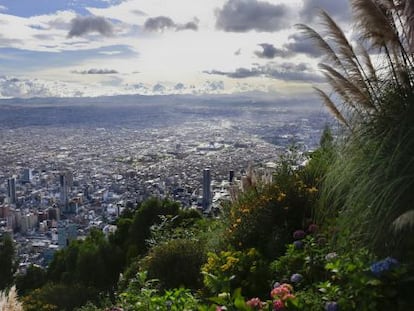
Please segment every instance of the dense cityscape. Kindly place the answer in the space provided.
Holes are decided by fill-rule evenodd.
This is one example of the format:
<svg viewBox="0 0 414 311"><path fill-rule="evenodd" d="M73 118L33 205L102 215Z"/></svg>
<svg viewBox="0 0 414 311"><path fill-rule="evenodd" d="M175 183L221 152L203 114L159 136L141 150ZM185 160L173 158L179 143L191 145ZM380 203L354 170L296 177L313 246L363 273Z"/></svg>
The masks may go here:
<svg viewBox="0 0 414 311"><path fill-rule="evenodd" d="M0 104L3 118L0 134L0 231L12 233L17 244L21 271L31 264L47 266L56 250L63 248L72 240L86 236L91 228L98 227L108 234L117 228L112 224L125 207L132 207L150 197L167 198L180 202L182 208L195 208L211 216L219 208L221 200L229 200L232 192L243 186L243 179L253 168L260 179L270 179L279 155L294 144L304 151L309 151L317 146L321 131L330 119L318 109L308 110L295 106L277 105L267 101L253 104L248 100L221 99L223 103L220 107L214 102L196 102L193 107L183 103L168 104L160 100L157 105L138 104L115 107L117 112L121 111L143 117L139 122L127 117L120 118L110 113L104 116L95 114L95 119L82 119L87 111L95 109L100 105L108 109L108 104L103 100L90 106L89 110L73 103L55 107L49 104L4 102ZM11 109L16 116L31 112L31 120L7 117ZM174 108L174 120L166 111ZM65 120L63 126L59 117ZM32 117L38 113L38 119Z"/></svg>

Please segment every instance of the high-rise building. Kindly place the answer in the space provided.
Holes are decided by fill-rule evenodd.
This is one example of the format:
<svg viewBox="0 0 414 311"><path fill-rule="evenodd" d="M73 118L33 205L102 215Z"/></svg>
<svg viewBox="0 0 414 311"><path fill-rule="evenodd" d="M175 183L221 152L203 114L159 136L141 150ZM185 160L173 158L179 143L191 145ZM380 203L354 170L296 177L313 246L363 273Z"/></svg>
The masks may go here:
<svg viewBox="0 0 414 311"><path fill-rule="evenodd" d="M231 184L234 180L234 170L230 170L229 173L229 181Z"/></svg>
<svg viewBox="0 0 414 311"><path fill-rule="evenodd" d="M211 203L211 179L210 170L208 169L204 169L203 174L203 203L202 205L204 210L208 209L210 207Z"/></svg>
<svg viewBox="0 0 414 311"><path fill-rule="evenodd" d="M23 184L27 183L31 183L32 179L32 174L33 170L28 168L22 171L21 178L21 183Z"/></svg>
<svg viewBox="0 0 414 311"><path fill-rule="evenodd" d="M60 202L63 207L63 211L66 211L68 207L68 197L69 187L68 183L67 176L65 173L61 173L59 177L60 193Z"/></svg>
<svg viewBox="0 0 414 311"><path fill-rule="evenodd" d="M16 204L17 199L16 194L16 179L14 178L9 178L7 182L7 193L9 200L10 203L12 204Z"/></svg>

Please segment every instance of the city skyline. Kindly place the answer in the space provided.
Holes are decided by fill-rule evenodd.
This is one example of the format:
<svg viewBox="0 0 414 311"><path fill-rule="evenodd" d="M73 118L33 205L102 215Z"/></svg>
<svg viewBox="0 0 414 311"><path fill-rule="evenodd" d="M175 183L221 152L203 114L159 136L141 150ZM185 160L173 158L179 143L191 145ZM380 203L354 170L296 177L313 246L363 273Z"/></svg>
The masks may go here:
<svg viewBox="0 0 414 311"><path fill-rule="evenodd" d="M216 0L212 1L192 0L89 0L85 1L65 0L54 1L1 0L0 7L0 64L2 71L0 78L0 98L58 97L97 96L127 94L160 95L165 94L203 94L234 93L258 91L287 96L293 94L308 98L312 85L324 83L316 65L320 60L320 54L309 41L300 36L294 24L301 23L317 26L317 13L319 8L323 8L345 27L349 19L348 1L312 0Z"/></svg>

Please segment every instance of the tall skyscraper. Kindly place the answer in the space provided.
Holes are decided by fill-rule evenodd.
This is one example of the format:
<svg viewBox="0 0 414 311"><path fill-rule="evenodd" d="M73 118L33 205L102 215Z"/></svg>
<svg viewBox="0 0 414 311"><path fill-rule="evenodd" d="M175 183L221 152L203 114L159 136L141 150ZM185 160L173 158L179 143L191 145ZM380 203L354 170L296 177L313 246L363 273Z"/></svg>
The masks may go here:
<svg viewBox="0 0 414 311"><path fill-rule="evenodd" d="M22 184L29 183L32 181L32 172L33 170L29 168L22 170L21 178L21 182Z"/></svg>
<svg viewBox="0 0 414 311"><path fill-rule="evenodd" d="M60 202L63 207L63 210L65 213L68 207L68 196L69 188L68 183L67 176L65 173L61 173L59 177L60 187Z"/></svg>
<svg viewBox="0 0 414 311"><path fill-rule="evenodd" d="M205 210L209 208L211 204L211 179L210 170L208 169L204 169L203 174L203 209Z"/></svg>
<svg viewBox="0 0 414 311"><path fill-rule="evenodd" d="M16 204L17 199L16 196L16 180L13 176L13 178L9 178L7 182L7 193L9 200L10 203L12 204Z"/></svg>
<svg viewBox="0 0 414 311"><path fill-rule="evenodd" d="M234 180L234 170L230 170L229 173L229 181L231 184Z"/></svg>

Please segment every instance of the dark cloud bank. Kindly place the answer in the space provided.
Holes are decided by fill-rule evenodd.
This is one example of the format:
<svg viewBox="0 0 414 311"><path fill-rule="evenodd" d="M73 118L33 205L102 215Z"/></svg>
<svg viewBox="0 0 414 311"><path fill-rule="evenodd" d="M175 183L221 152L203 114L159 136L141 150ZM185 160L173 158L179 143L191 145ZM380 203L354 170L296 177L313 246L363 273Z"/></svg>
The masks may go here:
<svg viewBox="0 0 414 311"><path fill-rule="evenodd" d="M222 8L217 10L216 28L229 32L247 32L253 30L260 32L272 32L287 28L289 27L289 12L288 7L282 4L276 5L264 1L250 0L228 0Z"/></svg>
<svg viewBox="0 0 414 311"><path fill-rule="evenodd" d="M74 37L80 37L86 34L96 32L104 36L113 36L113 25L106 19L102 17L90 16L79 16L71 20L71 26L68 35L69 38Z"/></svg>

